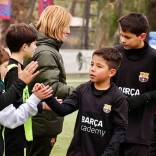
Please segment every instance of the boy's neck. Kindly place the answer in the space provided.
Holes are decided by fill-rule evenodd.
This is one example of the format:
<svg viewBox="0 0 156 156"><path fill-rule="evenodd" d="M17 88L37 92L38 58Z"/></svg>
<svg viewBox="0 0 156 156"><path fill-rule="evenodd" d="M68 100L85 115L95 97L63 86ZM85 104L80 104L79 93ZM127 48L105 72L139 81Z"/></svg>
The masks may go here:
<svg viewBox="0 0 156 156"><path fill-rule="evenodd" d="M23 64L23 59L24 61L23 55L20 53L12 53L11 55L11 59L12 58L22 64Z"/></svg>
<svg viewBox="0 0 156 156"><path fill-rule="evenodd" d="M98 90L105 90L109 89L111 84L110 81L111 80L106 80L105 82L95 83L94 82L94 87Z"/></svg>
<svg viewBox="0 0 156 156"><path fill-rule="evenodd" d="M138 49L140 49L144 47L145 46L145 42L143 41L142 41L139 46Z"/></svg>

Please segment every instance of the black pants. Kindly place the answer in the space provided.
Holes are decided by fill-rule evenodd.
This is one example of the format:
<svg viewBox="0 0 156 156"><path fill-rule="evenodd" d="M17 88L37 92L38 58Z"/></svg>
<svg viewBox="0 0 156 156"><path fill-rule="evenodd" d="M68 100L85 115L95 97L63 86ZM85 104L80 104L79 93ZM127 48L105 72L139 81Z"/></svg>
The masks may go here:
<svg viewBox="0 0 156 156"><path fill-rule="evenodd" d="M22 126L20 126L14 129L11 129L5 128L5 133L4 131L5 135L5 156L24 156L24 152L25 142L26 142L24 132L24 127Z"/></svg>
<svg viewBox="0 0 156 156"><path fill-rule="evenodd" d="M29 156L49 156L51 151L53 147L53 145L51 143L51 137L47 137L37 136L39 137L34 137L33 142L28 142L27 146L26 155Z"/></svg>
<svg viewBox="0 0 156 156"><path fill-rule="evenodd" d="M119 156L149 156L149 146L139 144L127 143L123 143L125 144L121 144L119 152Z"/></svg>
<svg viewBox="0 0 156 156"><path fill-rule="evenodd" d="M2 129L3 129L1 125L0 130L0 156L3 156L4 148L4 144L2 134Z"/></svg>
<svg viewBox="0 0 156 156"><path fill-rule="evenodd" d="M151 141L150 152L150 156L156 156L156 116L155 114L154 123L154 128L152 137Z"/></svg>

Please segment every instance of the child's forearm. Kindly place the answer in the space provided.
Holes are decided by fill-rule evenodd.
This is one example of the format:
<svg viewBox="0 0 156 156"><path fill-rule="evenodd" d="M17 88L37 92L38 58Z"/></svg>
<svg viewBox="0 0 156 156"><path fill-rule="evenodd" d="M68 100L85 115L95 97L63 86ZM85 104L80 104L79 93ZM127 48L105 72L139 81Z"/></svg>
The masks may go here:
<svg viewBox="0 0 156 156"><path fill-rule="evenodd" d="M54 97L49 97L51 98L45 99L46 104L55 112L60 116L65 116L65 114L64 110L63 110L61 105L60 104Z"/></svg>
<svg viewBox="0 0 156 156"><path fill-rule="evenodd" d="M64 101L64 102L60 104L54 97L51 97L49 98L45 100L44 100L49 107L60 116L64 116L71 113L76 110L74 105L73 105L70 103L68 103Z"/></svg>
<svg viewBox="0 0 156 156"><path fill-rule="evenodd" d="M41 101L41 100L36 97L36 96L32 94L29 98L27 103L25 103L21 105L16 109L13 105L13 104L10 105L1 111L0 112L0 124L4 126L12 129L17 127L23 124L24 124L25 121L31 116L37 115L36 114L38 109L37 108L38 103Z"/></svg>

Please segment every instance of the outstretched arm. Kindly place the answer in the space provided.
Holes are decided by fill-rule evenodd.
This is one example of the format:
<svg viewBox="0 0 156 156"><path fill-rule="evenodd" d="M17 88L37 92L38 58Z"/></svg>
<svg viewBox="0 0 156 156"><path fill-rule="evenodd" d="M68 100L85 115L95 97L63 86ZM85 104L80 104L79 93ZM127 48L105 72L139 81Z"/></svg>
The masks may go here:
<svg viewBox="0 0 156 156"><path fill-rule="evenodd" d="M77 91L73 91L72 95L71 95L67 98L60 104L54 97L51 97L45 100L44 100L48 106L60 116L64 116L73 112L77 110L79 106L78 107L79 100Z"/></svg>
<svg viewBox="0 0 156 156"><path fill-rule="evenodd" d="M38 109L37 110L37 105L41 100L34 95L31 95L29 99L28 98L28 102L21 105L16 109L13 105L14 104L11 104L1 111L0 112L0 124L4 126L12 129L17 127L23 124L24 124L24 123L29 117L34 115L36 114Z"/></svg>
<svg viewBox="0 0 156 156"><path fill-rule="evenodd" d="M28 102L21 105L16 109L13 105L13 104L10 105L1 111L0 112L0 124L4 126L12 129L17 127L21 125L31 116L32 116L36 115L37 111L38 111L37 106L41 100L47 98L51 96L52 90L49 86L44 86L39 90L34 90L34 93L29 97Z"/></svg>

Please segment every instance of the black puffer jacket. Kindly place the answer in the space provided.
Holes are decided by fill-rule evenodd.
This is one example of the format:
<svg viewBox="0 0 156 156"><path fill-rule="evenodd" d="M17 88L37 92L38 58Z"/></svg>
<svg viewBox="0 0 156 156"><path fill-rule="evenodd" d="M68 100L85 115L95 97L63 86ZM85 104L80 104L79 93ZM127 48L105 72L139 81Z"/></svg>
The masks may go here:
<svg viewBox="0 0 156 156"><path fill-rule="evenodd" d="M37 48L33 57L33 61L34 60L38 61L39 65L40 74L36 77L34 81L30 84L30 90L36 82L41 82L48 85L52 86L54 93L53 91L54 96L56 96L59 98L63 98L63 99L72 93L73 89L73 87L68 86L66 83L66 76L63 62L61 54L60 55L59 50L60 46L61 48L62 42L56 40L51 38L49 38L42 33L38 32L37 31L33 25L31 25L36 31L38 35L37 46ZM63 118L58 116L57 114L52 111L42 111L44 112L38 114L37 116L33 117L33 133L34 135L45 136L55 136L61 132L63 123Z"/></svg>

